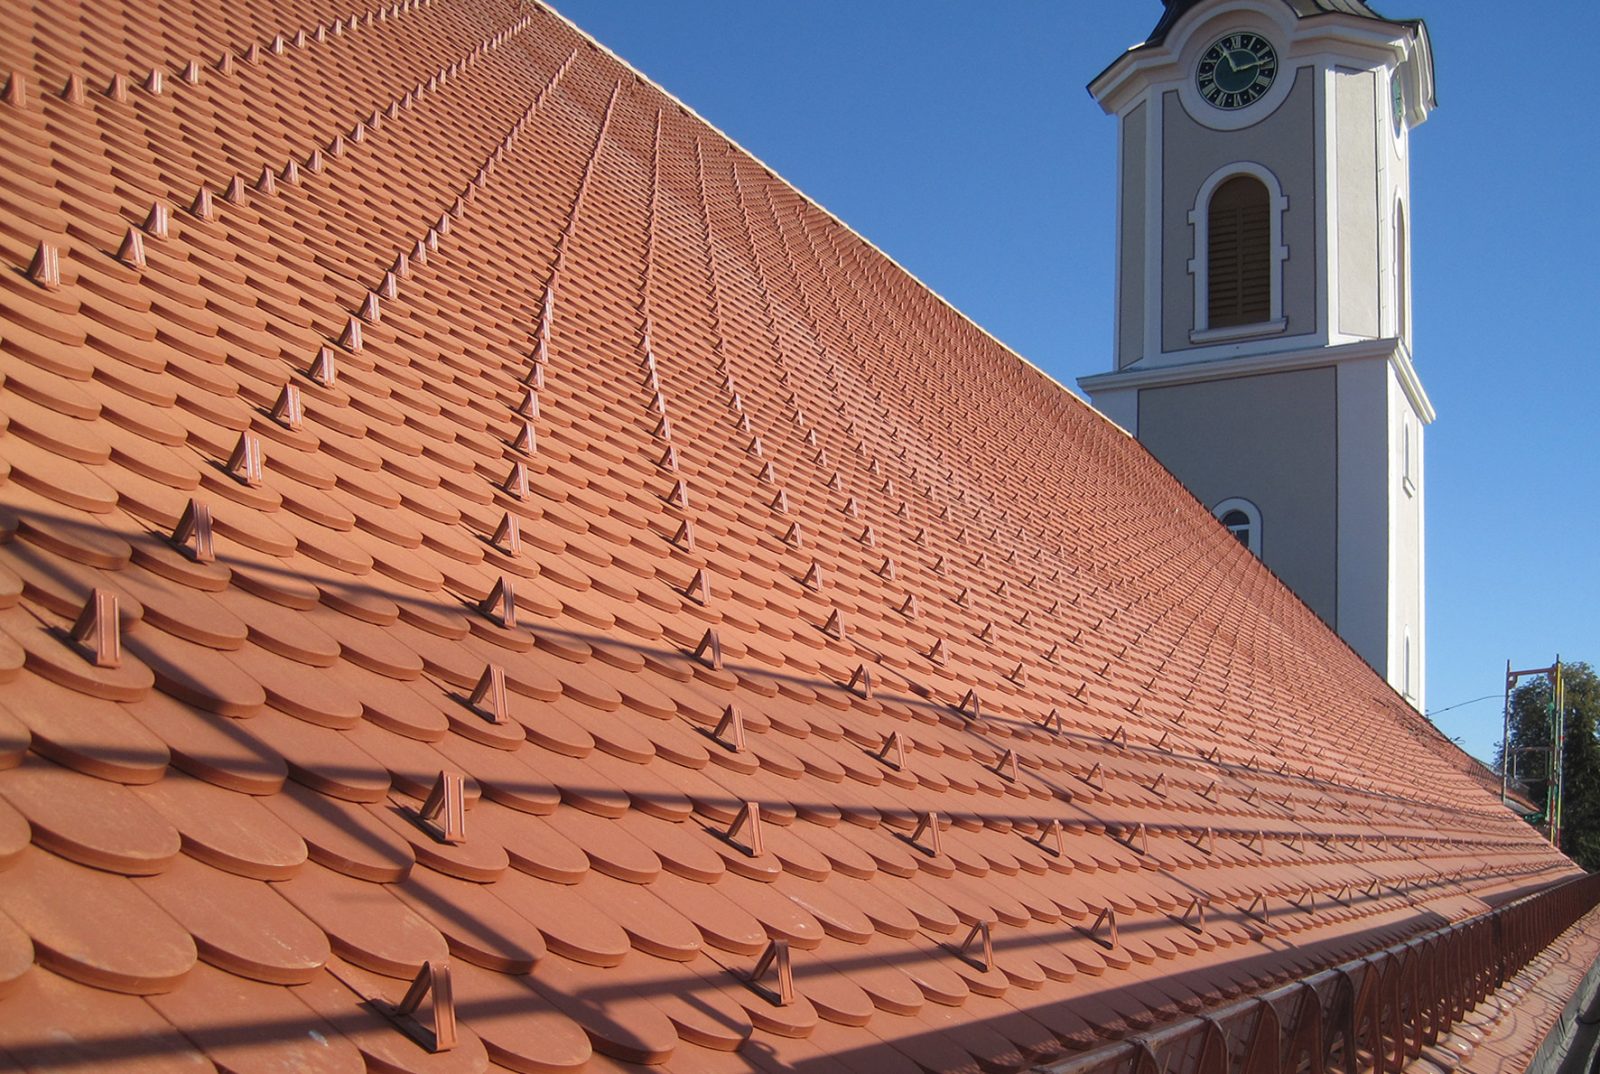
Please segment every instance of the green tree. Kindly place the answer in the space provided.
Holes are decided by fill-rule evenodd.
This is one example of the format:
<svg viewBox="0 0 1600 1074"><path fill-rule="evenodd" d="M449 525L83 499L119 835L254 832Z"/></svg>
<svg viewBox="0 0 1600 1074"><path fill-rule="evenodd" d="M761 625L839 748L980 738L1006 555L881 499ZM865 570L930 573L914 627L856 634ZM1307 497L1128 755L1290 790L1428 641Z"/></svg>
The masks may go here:
<svg viewBox="0 0 1600 1074"><path fill-rule="evenodd" d="M1564 777L1561 849L1588 871L1600 870L1600 739L1596 733L1600 720L1600 678L1588 663L1562 665L1565 708ZM1525 681L1511 694L1510 739L1515 758L1512 771L1520 777L1531 798L1542 806L1546 802L1549 783L1548 753L1538 752L1551 744L1552 684L1545 676Z"/></svg>

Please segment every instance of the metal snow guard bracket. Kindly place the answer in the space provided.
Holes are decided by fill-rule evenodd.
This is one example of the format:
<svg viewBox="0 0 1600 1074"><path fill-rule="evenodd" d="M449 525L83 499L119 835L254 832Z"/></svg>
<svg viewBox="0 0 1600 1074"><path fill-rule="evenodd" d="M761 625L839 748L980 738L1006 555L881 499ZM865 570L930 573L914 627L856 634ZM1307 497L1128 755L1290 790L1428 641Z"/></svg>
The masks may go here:
<svg viewBox="0 0 1600 1074"><path fill-rule="evenodd" d="M1397 1074L1600 902L1600 874L1573 879L1462 922L1436 929L1375 953L1177 1023L1032 1070L1040 1074Z"/></svg>

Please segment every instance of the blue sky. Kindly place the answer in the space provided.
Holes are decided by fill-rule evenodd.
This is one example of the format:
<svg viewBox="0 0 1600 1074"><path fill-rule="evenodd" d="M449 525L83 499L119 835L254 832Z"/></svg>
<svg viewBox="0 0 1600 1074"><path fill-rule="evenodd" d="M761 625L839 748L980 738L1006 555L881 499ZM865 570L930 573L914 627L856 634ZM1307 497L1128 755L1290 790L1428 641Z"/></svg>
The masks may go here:
<svg viewBox="0 0 1600 1074"><path fill-rule="evenodd" d="M1522 667L1548 664L1555 654L1600 664L1600 121L1592 51L1600 40L1600 6L1589 0L1543 0L1509 16L1503 0L1374 0L1386 15L1426 18L1435 46L1440 108L1413 136L1413 271L1416 366L1440 416L1427 435L1428 703L1440 727L1480 757L1490 758L1501 733L1500 694L1506 659ZM1071 388L1079 376L1111 369L1115 126L1083 89L1087 81L1149 30L1161 12L1158 0L1014 0L979 4L942 0L819 0L784 4L742 0L556 0L557 8L873 242L989 331Z"/></svg>

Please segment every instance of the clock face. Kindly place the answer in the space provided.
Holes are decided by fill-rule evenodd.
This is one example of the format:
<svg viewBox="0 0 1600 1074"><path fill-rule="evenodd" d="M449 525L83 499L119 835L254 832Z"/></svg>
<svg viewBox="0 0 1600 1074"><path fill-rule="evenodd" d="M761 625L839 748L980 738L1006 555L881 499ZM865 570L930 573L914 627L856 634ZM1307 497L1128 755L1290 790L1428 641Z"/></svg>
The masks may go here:
<svg viewBox="0 0 1600 1074"><path fill-rule="evenodd" d="M1391 93L1394 130L1397 137L1403 132L1406 108L1403 83L1397 71L1391 78Z"/></svg>
<svg viewBox="0 0 1600 1074"><path fill-rule="evenodd" d="M1201 57L1196 73L1197 88L1204 99L1215 107L1231 110L1243 108L1255 102L1267 93L1276 78L1278 62L1275 50L1271 43L1255 32L1239 31L1225 36L1211 45Z"/></svg>

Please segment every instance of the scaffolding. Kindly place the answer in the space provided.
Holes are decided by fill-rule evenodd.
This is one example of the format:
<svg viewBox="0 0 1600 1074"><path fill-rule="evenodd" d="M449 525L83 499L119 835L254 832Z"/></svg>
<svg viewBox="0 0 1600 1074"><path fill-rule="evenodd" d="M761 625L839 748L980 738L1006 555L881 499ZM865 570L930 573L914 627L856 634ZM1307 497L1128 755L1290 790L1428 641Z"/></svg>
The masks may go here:
<svg viewBox="0 0 1600 1074"><path fill-rule="evenodd" d="M1545 668L1514 670L1508 659L1506 667L1501 765L1502 803L1509 806L1508 786L1510 781L1520 775L1517 771L1519 757L1530 754L1543 754L1545 771L1545 805L1543 817L1545 831L1550 843L1559 849L1562 824L1566 714L1561 660L1558 654L1552 665ZM1522 678L1547 677L1551 688L1546 720L1550 736L1548 745L1511 747L1511 698Z"/></svg>

